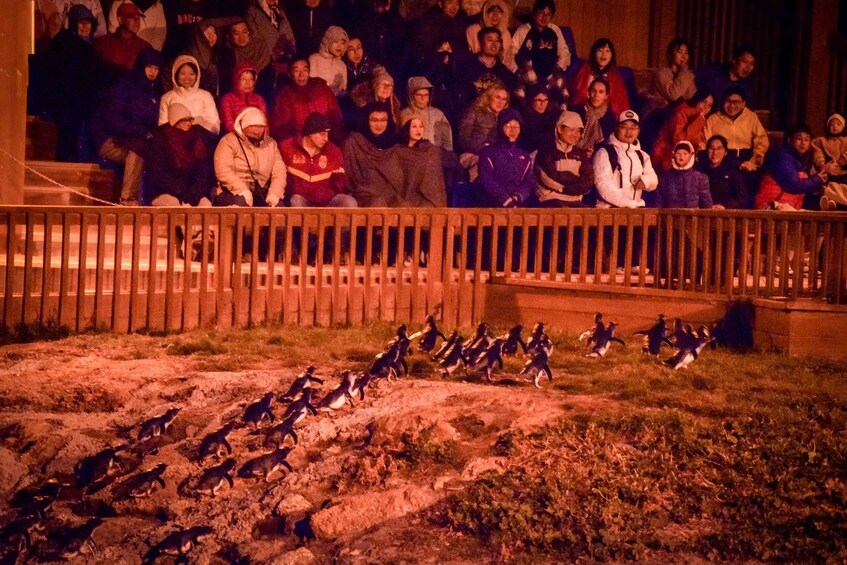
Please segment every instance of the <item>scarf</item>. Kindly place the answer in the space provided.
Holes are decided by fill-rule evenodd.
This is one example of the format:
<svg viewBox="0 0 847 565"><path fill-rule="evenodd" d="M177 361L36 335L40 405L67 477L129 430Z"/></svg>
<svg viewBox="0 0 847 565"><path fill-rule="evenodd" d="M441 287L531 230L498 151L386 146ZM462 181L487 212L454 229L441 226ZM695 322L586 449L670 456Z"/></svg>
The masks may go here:
<svg viewBox="0 0 847 565"><path fill-rule="evenodd" d="M585 125L583 137L577 146L586 150L591 150L605 138L600 125L600 119L605 115L608 110L608 101L597 108L593 108L588 104L585 105Z"/></svg>
<svg viewBox="0 0 847 565"><path fill-rule="evenodd" d="M162 126L162 132L172 152L174 164L178 170L183 171L187 170L198 163L208 160L210 156L206 146L199 126L193 126L187 131L183 131L175 127L166 124Z"/></svg>

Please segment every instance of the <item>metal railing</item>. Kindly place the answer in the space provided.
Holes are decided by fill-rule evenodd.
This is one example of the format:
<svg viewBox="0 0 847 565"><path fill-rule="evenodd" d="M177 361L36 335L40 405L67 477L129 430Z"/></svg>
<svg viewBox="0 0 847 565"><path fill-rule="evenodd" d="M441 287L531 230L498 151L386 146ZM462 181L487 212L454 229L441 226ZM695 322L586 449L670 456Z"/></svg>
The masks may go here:
<svg viewBox="0 0 847 565"><path fill-rule="evenodd" d="M170 209L31 206L0 208L0 325L10 328L22 323L56 323L78 331L93 327L125 332L144 330L181 331L200 326L244 326L267 322L309 325L356 325L373 320L418 321L430 312L455 324L469 324L484 317L486 284L514 284L641 295L696 296L730 299L748 297L812 298L833 303L847 302L847 213L670 210L428 209Z"/></svg>

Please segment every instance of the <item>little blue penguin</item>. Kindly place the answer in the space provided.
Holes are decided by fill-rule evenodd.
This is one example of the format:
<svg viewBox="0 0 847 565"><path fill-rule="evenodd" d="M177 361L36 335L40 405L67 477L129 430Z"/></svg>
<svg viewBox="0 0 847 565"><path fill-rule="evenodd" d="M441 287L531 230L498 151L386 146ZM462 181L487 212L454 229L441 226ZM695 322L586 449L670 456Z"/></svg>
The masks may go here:
<svg viewBox="0 0 847 565"><path fill-rule="evenodd" d="M264 479L266 482L270 482L270 477L283 466L290 472L294 470L286 460L292 448L285 447L247 461L238 471L238 476L242 478L247 478Z"/></svg>
<svg viewBox="0 0 847 565"><path fill-rule="evenodd" d="M203 494L209 494L214 497L219 489L223 487L225 484L229 484L230 488L234 488L234 483L230 474L235 467L236 463L235 459L229 458L219 465L206 469L196 483L193 490L198 493Z"/></svg>
<svg viewBox="0 0 847 565"><path fill-rule="evenodd" d="M270 406L275 394L269 391L260 399L247 406L243 415L243 422L248 425L252 424L254 429L258 429L266 418L271 424L276 420Z"/></svg>
<svg viewBox="0 0 847 565"><path fill-rule="evenodd" d="M199 451L201 460L214 456L218 458L223 457L224 453L232 455L232 448L227 439L227 437L234 428L234 423L230 422L225 425L220 429L205 436L201 443Z"/></svg>
<svg viewBox="0 0 847 565"><path fill-rule="evenodd" d="M180 408L171 408L162 415L150 419L141 424L138 435L138 440L143 440L155 437L164 434L167 429L181 410Z"/></svg>
<svg viewBox="0 0 847 565"><path fill-rule="evenodd" d="M673 345L667 336L667 331L664 314L659 314L656 323L647 330L642 330L634 333L633 335L644 335L642 351L647 354L658 357L662 344Z"/></svg>
<svg viewBox="0 0 847 565"><path fill-rule="evenodd" d="M297 398L308 388L310 388L313 383L318 384L323 384L323 380L314 376L316 369L314 366L310 366L294 380L287 392L280 396L279 401L287 400L293 400Z"/></svg>

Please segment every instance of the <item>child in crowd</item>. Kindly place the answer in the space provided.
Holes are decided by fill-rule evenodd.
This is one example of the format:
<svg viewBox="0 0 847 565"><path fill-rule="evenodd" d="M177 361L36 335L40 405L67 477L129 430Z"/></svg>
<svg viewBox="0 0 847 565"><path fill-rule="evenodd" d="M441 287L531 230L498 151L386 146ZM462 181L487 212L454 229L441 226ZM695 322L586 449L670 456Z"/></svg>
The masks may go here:
<svg viewBox="0 0 847 565"><path fill-rule="evenodd" d="M663 174L658 185L657 196L657 208L698 208L705 209L712 208L713 204L709 188L709 181L707 176L693 168L695 152L691 142L684 140L674 146L672 160L672 169Z"/></svg>

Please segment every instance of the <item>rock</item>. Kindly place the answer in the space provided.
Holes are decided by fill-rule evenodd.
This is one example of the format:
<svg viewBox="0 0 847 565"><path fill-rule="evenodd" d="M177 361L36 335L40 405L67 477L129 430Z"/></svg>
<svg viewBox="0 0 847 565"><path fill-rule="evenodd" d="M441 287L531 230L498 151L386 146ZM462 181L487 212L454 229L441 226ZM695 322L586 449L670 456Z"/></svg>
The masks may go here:
<svg viewBox="0 0 847 565"><path fill-rule="evenodd" d="M476 458L469 461L465 466L461 474L461 480L466 481L474 480L482 474L489 471L495 471L501 474L505 469L505 463L506 459L501 457L489 457L485 458Z"/></svg>
<svg viewBox="0 0 847 565"><path fill-rule="evenodd" d="M412 486L408 486L387 491L349 497L336 505L320 511L313 515L311 522L312 530L318 538L336 538L343 535L356 533L366 530L379 523L398 518L410 513L416 512L433 504L438 498L434 491Z"/></svg>
<svg viewBox="0 0 847 565"><path fill-rule="evenodd" d="M308 565L315 562L315 557L309 549L302 547L294 551L288 552L279 556L268 562L268 565Z"/></svg>
<svg viewBox="0 0 847 565"><path fill-rule="evenodd" d="M456 430L447 422L434 415L405 414L401 416L390 416L383 418L377 422L371 437L371 444L376 446L394 443L406 433L416 437L424 430L429 430L432 440L441 443L451 440L458 440L460 436Z"/></svg>
<svg viewBox="0 0 847 565"><path fill-rule="evenodd" d="M15 488L22 477L28 474L28 467L19 461L15 453L5 448L0 448L0 492L9 492Z"/></svg>
<svg viewBox="0 0 847 565"><path fill-rule="evenodd" d="M274 511L278 516L283 516L310 511L314 507L312 503L302 496L297 494L293 494L284 497L275 507Z"/></svg>

